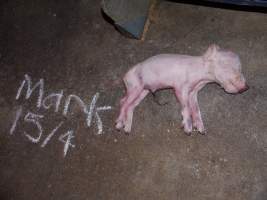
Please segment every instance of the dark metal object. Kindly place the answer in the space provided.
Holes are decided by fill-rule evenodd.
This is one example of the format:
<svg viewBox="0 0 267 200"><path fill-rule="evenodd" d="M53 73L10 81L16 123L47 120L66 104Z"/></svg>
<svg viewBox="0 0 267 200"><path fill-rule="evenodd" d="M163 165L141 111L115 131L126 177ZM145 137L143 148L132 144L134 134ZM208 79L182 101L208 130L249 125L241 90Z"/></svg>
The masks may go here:
<svg viewBox="0 0 267 200"><path fill-rule="evenodd" d="M221 3L232 4L244 6L252 6L267 7L267 0L207 0L205 1L216 2Z"/></svg>
<svg viewBox="0 0 267 200"><path fill-rule="evenodd" d="M153 4L156 4L156 2L161 0L102 0L102 9L105 14L110 18L111 18L114 24L121 33L128 36L133 37L137 39L143 39L144 33L147 31L149 22L149 14ZM201 1L191 0L170 0L170 1L187 3L208 5L212 5L217 3L222 6L226 6L231 8L231 5L236 8L239 7L243 9L245 8L254 9L252 8L261 9L267 9L267 0L205 0Z"/></svg>
<svg viewBox="0 0 267 200"><path fill-rule="evenodd" d="M139 39L141 39L146 22L148 18L148 15L151 1L149 0L102 0L102 8L105 14L109 16L113 21L116 27L123 32L127 32L129 34L133 37Z"/></svg>

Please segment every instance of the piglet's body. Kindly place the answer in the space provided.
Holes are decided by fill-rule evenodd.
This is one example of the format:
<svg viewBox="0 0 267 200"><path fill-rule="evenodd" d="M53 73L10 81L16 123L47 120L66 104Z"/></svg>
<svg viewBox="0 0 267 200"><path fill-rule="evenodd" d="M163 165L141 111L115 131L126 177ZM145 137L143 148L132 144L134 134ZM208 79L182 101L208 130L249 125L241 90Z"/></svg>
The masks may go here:
<svg viewBox="0 0 267 200"><path fill-rule="evenodd" d="M123 128L125 132L130 132L131 128L134 108L142 101L149 92L149 91L154 92L159 89L173 88L178 101L181 103L183 120L182 124L186 133L190 134L195 127L201 134L205 131L200 112L197 99L197 92L209 82L216 82L222 86L228 93L235 93L242 92L248 89L241 71L241 66L239 58L237 55L230 51L221 51L217 45L211 45L207 51L201 56L194 56L171 54L163 54L152 57L136 65L126 73L123 79L127 90L127 93L121 101L120 115L116 121L116 128L119 129Z"/></svg>

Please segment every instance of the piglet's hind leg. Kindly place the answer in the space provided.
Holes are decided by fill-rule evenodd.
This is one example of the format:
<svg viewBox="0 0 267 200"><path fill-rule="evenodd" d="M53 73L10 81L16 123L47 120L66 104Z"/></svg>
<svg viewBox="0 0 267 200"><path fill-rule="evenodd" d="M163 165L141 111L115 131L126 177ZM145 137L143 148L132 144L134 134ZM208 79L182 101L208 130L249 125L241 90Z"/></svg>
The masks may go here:
<svg viewBox="0 0 267 200"><path fill-rule="evenodd" d="M133 117L133 113L135 108L146 96L149 92L148 90L143 90L139 96L134 100L132 104L129 105L126 112L127 114L127 118L125 122L125 124L124 131L126 132L130 132L131 130L132 121Z"/></svg>
<svg viewBox="0 0 267 200"><path fill-rule="evenodd" d="M116 121L116 128L119 129L123 128L126 120L126 109L131 102L136 98L137 98L139 94L142 90L143 89L141 85L140 80L136 74L131 71L129 71L125 76L123 79L126 89L126 94L120 101L120 112L119 116Z"/></svg>
<svg viewBox="0 0 267 200"><path fill-rule="evenodd" d="M122 109L123 105L127 99L127 95L125 95L120 101L120 112L119 116L116 120L116 129L120 129L123 128L124 124L123 126L123 120L125 117L124 118L124 113Z"/></svg>
<svg viewBox="0 0 267 200"><path fill-rule="evenodd" d="M127 118L128 107L136 100L141 93L143 89L142 87L135 87L128 90L127 91L127 95L123 101L121 107L119 116L117 120L116 121L116 128L119 129L123 128L125 125Z"/></svg>

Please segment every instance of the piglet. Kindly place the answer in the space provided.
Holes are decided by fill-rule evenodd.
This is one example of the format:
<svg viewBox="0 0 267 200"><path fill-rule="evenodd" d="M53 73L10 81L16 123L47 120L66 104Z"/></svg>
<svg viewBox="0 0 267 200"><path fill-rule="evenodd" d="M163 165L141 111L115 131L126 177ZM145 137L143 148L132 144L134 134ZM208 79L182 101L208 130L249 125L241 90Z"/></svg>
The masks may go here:
<svg viewBox="0 0 267 200"><path fill-rule="evenodd" d="M231 51L223 50L216 45L212 44L202 56L195 56L172 54L162 54L154 56L136 65L127 72L123 79L127 92L120 102L121 107L119 116L116 121L116 129L124 129L125 132L130 132L132 123L134 109L146 96L151 91L152 93L159 89L173 88L177 99L181 104L182 109L181 113L183 118L182 125L186 134L190 135L192 131L196 129L200 133L204 135L205 131L198 103L197 96L198 91L202 89L207 83L215 82L222 86L227 93L240 93L246 91L248 88L244 77L241 71L241 64L239 56Z"/></svg>

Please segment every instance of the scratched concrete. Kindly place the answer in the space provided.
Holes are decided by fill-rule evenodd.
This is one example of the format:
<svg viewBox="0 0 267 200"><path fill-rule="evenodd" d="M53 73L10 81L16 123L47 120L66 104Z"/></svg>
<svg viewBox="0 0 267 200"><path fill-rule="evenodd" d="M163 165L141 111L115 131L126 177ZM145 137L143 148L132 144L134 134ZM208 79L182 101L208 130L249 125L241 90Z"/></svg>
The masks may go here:
<svg viewBox="0 0 267 200"><path fill-rule="evenodd" d="M159 5L159 16L151 26L144 42L123 38L101 15L99 1L19 1L11 0L0 2L0 143L0 199L6 200L13 199L63 199L67 200L80 199L115 199L123 199L215 200L265 200L267 196L267 61L267 14L165 2ZM228 95L215 84L208 85L200 92L199 99L204 121L208 134L204 136L195 134L189 137L184 134L180 128L181 117L179 113L180 107L171 91L162 91L157 94L160 101L169 103L163 107L155 104L150 94L135 111L132 135L127 136L114 130L114 121L118 112L118 103L123 94L123 86L117 80L134 64L150 56L160 53L181 53L197 55L203 52L210 43L216 43L225 48L229 48L240 54L243 64L243 69L251 89L242 95ZM44 96L64 89L64 96L58 112L36 107L37 92L33 93L29 100L22 98L16 101L15 96L25 74L29 75L34 83L44 78ZM96 106L111 105L114 109L98 113L103 123L103 135L97 135L96 117L90 127L86 127L85 115L77 104L72 106L67 116L62 115L64 102L68 95L75 94L89 104L97 91L100 95ZM37 137L38 127L22 118L29 112L45 116L40 121L43 128L43 134L39 143L34 144L25 136L25 132L33 137ZM63 158L64 143L58 141L58 137L69 130L74 130L75 137L70 141L77 146L68 149L67 156ZM47 136L63 120L63 124L44 148L39 147ZM12 136L10 131L16 112L21 105L23 109Z"/></svg>

